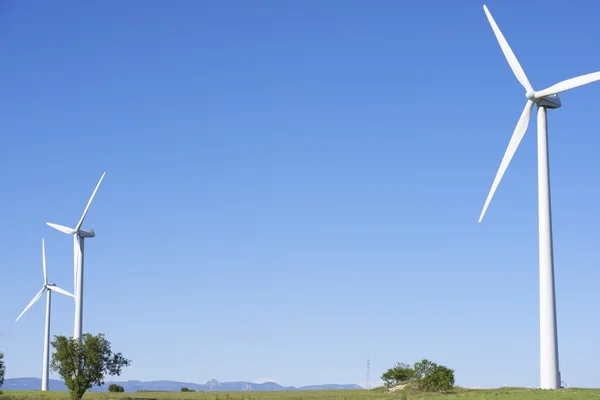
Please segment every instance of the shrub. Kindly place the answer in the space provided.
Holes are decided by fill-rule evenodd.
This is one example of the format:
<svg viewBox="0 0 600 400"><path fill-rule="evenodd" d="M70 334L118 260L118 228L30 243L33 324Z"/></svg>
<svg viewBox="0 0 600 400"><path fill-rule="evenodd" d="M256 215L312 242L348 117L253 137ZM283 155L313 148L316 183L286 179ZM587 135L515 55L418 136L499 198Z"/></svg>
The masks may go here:
<svg viewBox="0 0 600 400"><path fill-rule="evenodd" d="M409 381L415 377L415 371L408 365L403 363L399 363L392 368L386 371L381 377L384 382L386 387L391 387Z"/></svg>
<svg viewBox="0 0 600 400"><path fill-rule="evenodd" d="M416 362L412 368L408 364L399 363L385 372L380 378L384 381L387 388L401 384L411 384L406 387L415 387L422 391L446 391L452 389L455 383L454 370L448 368L437 364L426 359Z"/></svg>
<svg viewBox="0 0 600 400"><path fill-rule="evenodd" d="M108 391L111 392L125 392L124 387L121 386L116 384L110 384L108 388Z"/></svg>
<svg viewBox="0 0 600 400"><path fill-rule="evenodd" d="M4 381L5 371L5 365L3 360L4 356L2 352L0 352L0 387L2 387ZM1 394L2 394L1 390L0 393Z"/></svg>
<svg viewBox="0 0 600 400"><path fill-rule="evenodd" d="M416 379L415 380L418 388L423 391L446 391L452 389L454 386L455 381L454 374L454 370L448 368L444 366L439 365L428 360L424 359L422 361L415 363L414 367Z"/></svg>

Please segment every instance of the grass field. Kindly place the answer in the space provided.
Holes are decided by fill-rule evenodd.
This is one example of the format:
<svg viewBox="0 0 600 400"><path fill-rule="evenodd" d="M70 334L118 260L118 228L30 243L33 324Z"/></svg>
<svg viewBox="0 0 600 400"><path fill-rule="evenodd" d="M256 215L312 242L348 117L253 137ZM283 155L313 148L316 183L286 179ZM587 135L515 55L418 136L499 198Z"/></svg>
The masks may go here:
<svg viewBox="0 0 600 400"><path fill-rule="evenodd" d="M124 400L170 400L274 400L278 399L287 400L396 400L403 399L403 392L387 393L382 391L350 390L334 390L332 391L291 391L269 392L194 392L190 393L172 392L145 392L125 393L87 392L83 399L96 400L107 400L111 399ZM551 400L555 399L574 400L600 400L600 389L563 389L555 391L545 391L537 389L509 388L480 390L470 389L456 389L452 393L442 394L429 394L409 391L405 393L408 400L418 399L447 400L461 399L468 400ZM5 391L0 400L69 399L68 392L13 391Z"/></svg>

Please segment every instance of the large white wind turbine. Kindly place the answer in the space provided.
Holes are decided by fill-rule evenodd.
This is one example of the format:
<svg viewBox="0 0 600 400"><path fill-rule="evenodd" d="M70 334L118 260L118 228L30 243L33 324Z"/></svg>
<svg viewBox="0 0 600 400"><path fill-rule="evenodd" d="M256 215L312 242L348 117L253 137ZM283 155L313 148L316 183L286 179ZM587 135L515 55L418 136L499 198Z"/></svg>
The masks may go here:
<svg viewBox="0 0 600 400"><path fill-rule="evenodd" d="M47 222L48 225L66 234L73 235L74 243L74 282L75 306L74 339L79 339L82 334L83 302L83 276L84 254L84 239L96 237L93 228L86 231L80 229L82 225L90 206L99 187L106 173L103 173L92 194L80 219L75 228L71 228L56 224Z"/></svg>
<svg viewBox="0 0 600 400"><path fill-rule="evenodd" d="M557 94L595 81L600 80L600 72L592 73L563 81L538 92L534 90L515 56L486 6L484 5L484 10L502 50L513 72L518 80L525 89L527 101L513 133L492 185L481 214L479 220L481 222L500 181L527 129L533 105L537 104L537 121L538 135L537 142L538 164L538 201L539 223L539 273L540 317L540 380L542 389L558 389L561 383L559 370L553 260L550 193L546 109L555 109L561 107L561 101Z"/></svg>
<svg viewBox="0 0 600 400"><path fill-rule="evenodd" d="M31 301L17 318L17 322L21 317L42 295L45 290L47 290L45 328L43 362L42 377L42 382L41 391L48 391L49 367L49 357L50 335L51 298L51 292L54 291L71 297L75 297L73 295L53 284L48 284L47 275L45 252L44 240L42 240L42 263L44 283L41 289L34 297Z"/></svg>

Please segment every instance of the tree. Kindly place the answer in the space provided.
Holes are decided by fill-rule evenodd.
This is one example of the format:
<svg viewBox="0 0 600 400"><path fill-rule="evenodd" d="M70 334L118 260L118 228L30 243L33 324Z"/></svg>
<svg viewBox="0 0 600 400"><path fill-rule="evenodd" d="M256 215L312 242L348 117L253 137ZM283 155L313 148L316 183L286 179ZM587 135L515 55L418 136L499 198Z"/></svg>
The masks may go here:
<svg viewBox="0 0 600 400"><path fill-rule="evenodd" d="M402 363L398 363L394 367L387 370L381 377L387 387L391 387L412 380L415 376L415 371L407 364Z"/></svg>
<svg viewBox="0 0 600 400"><path fill-rule="evenodd" d="M68 338L64 336L55 336L52 346L56 349L52 357L51 368L63 378L73 400L80 400L86 391L95 385L100 386L104 383L105 375L120 375L123 367L131 365L131 361L123 357L121 353L112 353L110 342L101 333L95 336L86 332L80 339Z"/></svg>
<svg viewBox="0 0 600 400"><path fill-rule="evenodd" d="M425 391L446 391L454 388L454 370L448 368L437 364L424 358L423 360L416 362L412 368L408 364L399 363L385 372L381 377L387 387L410 383L410 387L415 387L420 390Z"/></svg>
<svg viewBox="0 0 600 400"><path fill-rule="evenodd" d="M108 390L110 392L123 392L125 391L123 387L117 384L113 384L115 383L109 385Z"/></svg>
<svg viewBox="0 0 600 400"><path fill-rule="evenodd" d="M417 386L420 390L427 391L446 391L452 389L455 381L454 374L454 370L448 368L437 364L428 360L424 359L423 360L414 364L414 367Z"/></svg>
<svg viewBox="0 0 600 400"><path fill-rule="evenodd" d="M433 391L444 391L451 390L454 386L455 381L454 374L454 370L453 370L439 364L430 374L427 378L426 386Z"/></svg>
<svg viewBox="0 0 600 400"><path fill-rule="evenodd" d="M434 368L436 364L426 359L424 359L419 362L416 362L414 365L415 376L416 380L420 380L422 379L429 374L432 369L433 368Z"/></svg>
<svg viewBox="0 0 600 400"><path fill-rule="evenodd" d="M183 387L179 390L182 392L195 392L195 390L192 390L186 387Z"/></svg>
<svg viewBox="0 0 600 400"><path fill-rule="evenodd" d="M1 351L0 353L0 387L2 387L4 381L5 371L5 365L3 360L4 356L4 355ZM0 394L2 393L1 391Z"/></svg>

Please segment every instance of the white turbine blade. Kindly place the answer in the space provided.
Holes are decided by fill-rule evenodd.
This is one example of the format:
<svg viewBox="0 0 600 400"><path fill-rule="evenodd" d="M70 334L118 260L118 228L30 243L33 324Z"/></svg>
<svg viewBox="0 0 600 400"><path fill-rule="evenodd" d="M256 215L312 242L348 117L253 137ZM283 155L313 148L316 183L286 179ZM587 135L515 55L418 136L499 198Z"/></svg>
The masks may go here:
<svg viewBox="0 0 600 400"><path fill-rule="evenodd" d="M50 290L55 291L64 295L69 296L74 298L75 296L67 291L60 288L61 287L55 286L50 285L46 287Z"/></svg>
<svg viewBox="0 0 600 400"><path fill-rule="evenodd" d="M489 22L492 28L502 50L512 70L516 77L527 92L532 92L533 89L526 75L513 52L496 23L488 9L485 4L483 7Z"/></svg>
<svg viewBox="0 0 600 400"><path fill-rule="evenodd" d="M600 72L591 73L566 80L558 83L540 91L535 93L535 98L542 98L546 96L559 93L590 83L600 80Z"/></svg>
<svg viewBox="0 0 600 400"><path fill-rule="evenodd" d="M528 100L514 131L500 165L487 198L479 219L480 223L484 216L494 194L502 178L526 131L529 123L531 111L534 103L530 100Z"/></svg>
<svg viewBox="0 0 600 400"><path fill-rule="evenodd" d="M44 285L47 285L47 270L46 263L45 250L44 239L42 239L42 255L43 261L42 265L43 269Z"/></svg>
<svg viewBox="0 0 600 400"><path fill-rule="evenodd" d="M106 173L107 172L104 172L101 177L92 194L81 217L75 229L75 231L79 231L83 223L85 217L93 200L98 189Z"/></svg>
<svg viewBox="0 0 600 400"><path fill-rule="evenodd" d="M34 297L22 312L17 318L15 322L18 321L25 312L40 298L46 288L45 285Z"/></svg>
<svg viewBox="0 0 600 400"><path fill-rule="evenodd" d="M48 222L47 221L47 225L57 230L67 234L72 234L76 232L77 231L73 229L65 226L60 225Z"/></svg>

